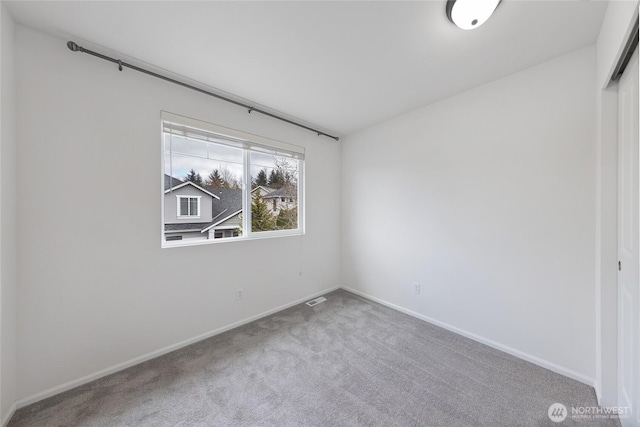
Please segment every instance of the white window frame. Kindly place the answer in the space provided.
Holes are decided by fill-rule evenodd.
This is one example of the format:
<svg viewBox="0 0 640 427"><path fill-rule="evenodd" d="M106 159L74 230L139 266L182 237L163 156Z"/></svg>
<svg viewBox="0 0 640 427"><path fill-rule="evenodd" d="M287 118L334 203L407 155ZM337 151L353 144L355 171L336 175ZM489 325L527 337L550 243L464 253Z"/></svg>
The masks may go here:
<svg viewBox="0 0 640 427"><path fill-rule="evenodd" d="M242 236L230 238L199 240L166 241L164 226L164 199L162 199L161 210L161 248L215 244L226 244L231 242L290 236L299 236L305 234L305 180L305 161L304 157L305 151L303 147L221 126L167 112L162 111L160 124L161 158L162 194L164 198L165 149L164 144L164 123L168 122L208 132L220 137L230 139L239 148L243 149L243 180L242 184L243 196L242 228L243 232ZM258 152L261 148L283 153L294 153L298 162L298 186L297 190L298 228L294 229L251 232L251 216L252 194L250 182L250 154L253 149ZM192 216L180 218L179 199L177 213L180 219L197 218ZM198 210L200 215L200 201L198 201ZM180 196L184 197L198 197L196 196Z"/></svg>
<svg viewBox="0 0 640 427"><path fill-rule="evenodd" d="M177 216L176 214L177 219L199 219L201 211L201 196L177 195L176 194L177 202ZM197 215L181 215L181 199L197 199ZM188 201L189 210L190 212L190 204Z"/></svg>

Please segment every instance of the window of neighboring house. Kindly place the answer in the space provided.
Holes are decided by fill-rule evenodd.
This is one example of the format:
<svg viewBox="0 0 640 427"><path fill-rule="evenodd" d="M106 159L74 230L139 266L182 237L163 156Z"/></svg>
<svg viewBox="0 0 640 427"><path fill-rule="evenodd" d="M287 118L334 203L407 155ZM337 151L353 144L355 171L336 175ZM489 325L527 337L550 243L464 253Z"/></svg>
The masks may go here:
<svg viewBox="0 0 640 427"><path fill-rule="evenodd" d="M178 210L178 218L187 219L199 218L200 206L200 202L201 196L192 197L186 196L181 196L177 196Z"/></svg>
<svg viewBox="0 0 640 427"><path fill-rule="evenodd" d="M163 144L164 154L162 163L164 186L163 219L163 246L178 246L245 239L303 234L303 210L304 148L164 112L162 116ZM174 241L164 234L177 229L175 224L182 224L185 228L183 241ZM269 209L267 195L277 190L279 198L290 202L277 211L277 198L271 197L273 209ZM221 228L229 231L221 233L215 230Z"/></svg>

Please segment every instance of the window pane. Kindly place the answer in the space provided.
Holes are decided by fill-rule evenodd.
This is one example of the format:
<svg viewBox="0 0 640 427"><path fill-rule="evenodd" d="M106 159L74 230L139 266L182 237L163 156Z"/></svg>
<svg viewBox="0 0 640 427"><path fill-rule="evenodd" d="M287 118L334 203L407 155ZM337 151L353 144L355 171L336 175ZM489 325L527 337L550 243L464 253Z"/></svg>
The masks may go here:
<svg viewBox="0 0 640 427"><path fill-rule="evenodd" d="M196 198L191 198L190 200L189 198L190 204L190 215L193 216L197 216L198 214L198 199Z"/></svg>
<svg viewBox="0 0 640 427"><path fill-rule="evenodd" d="M209 158L208 162L209 168L203 176L206 185L217 188L230 188L237 189L242 188L243 170L243 154L241 149L232 148L211 143L209 143Z"/></svg>
<svg viewBox="0 0 640 427"><path fill-rule="evenodd" d="M209 240L221 236L232 238L242 236L243 202L242 190L243 172L243 150L208 142L191 140L181 137L164 135L164 182L165 196L164 222L165 232L181 236L181 242L188 241ZM176 196L181 196L178 209L176 213ZM195 184L184 185L188 182Z"/></svg>
<svg viewBox="0 0 640 427"><path fill-rule="evenodd" d="M208 143L208 158L212 160L220 161L225 162L235 163L242 166L243 160L242 150L212 143Z"/></svg>
<svg viewBox="0 0 640 427"><path fill-rule="evenodd" d="M170 135L168 138L168 143L172 152L177 153L193 156L202 157L207 158L207 143L174 135Z"/></svg>
<svg viewBox="0 0 640 427"><path fill-rule="evenodd" d="M250 159L250 170L252 186L252 209L251 232L259 232L277 230L298 229L298 187L299 161L289 157L277 156L260 153L251 152Z"/></svg>
<svg viewBox="0 0 640 427"><path fill-rule="evenodd" d="M188 199L186 198L180 198L180 215L183 216L187 216L188 214Z"/></svg>

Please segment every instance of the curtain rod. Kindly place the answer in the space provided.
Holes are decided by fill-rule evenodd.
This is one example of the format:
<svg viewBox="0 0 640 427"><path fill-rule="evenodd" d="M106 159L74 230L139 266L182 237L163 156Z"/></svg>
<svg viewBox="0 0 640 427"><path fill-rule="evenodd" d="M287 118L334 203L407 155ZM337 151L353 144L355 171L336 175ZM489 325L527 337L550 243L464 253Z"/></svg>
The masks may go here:
<svg viewBox="0 0 640 427"><path fill-rule="evenodd" d="M286 118L229 98L191 85L137 66L125 62L82 47L72 41L68 41L67 46L71 51L76 52L86 53L110 62L117 64L120 71L125 67L129 68L142 73L179 85L233 104L247 109L249 113L256 112L270 117L313 132L320 136L324 136L339 141L339 137L331 135Z"/></svg>

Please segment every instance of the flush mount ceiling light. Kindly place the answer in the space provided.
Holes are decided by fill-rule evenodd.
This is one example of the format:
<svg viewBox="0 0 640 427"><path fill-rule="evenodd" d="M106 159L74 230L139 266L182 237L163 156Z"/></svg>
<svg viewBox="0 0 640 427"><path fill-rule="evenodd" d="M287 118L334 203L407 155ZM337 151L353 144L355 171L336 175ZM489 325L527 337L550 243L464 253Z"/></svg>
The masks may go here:
<svg viewBox="0 0 640 427"><path fill-rule="evenodd" d="M462 29L467 30L477 28L489 19L501 1L502 0L447 0L446 9L446 13L449 20Z"/></svg>

